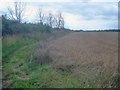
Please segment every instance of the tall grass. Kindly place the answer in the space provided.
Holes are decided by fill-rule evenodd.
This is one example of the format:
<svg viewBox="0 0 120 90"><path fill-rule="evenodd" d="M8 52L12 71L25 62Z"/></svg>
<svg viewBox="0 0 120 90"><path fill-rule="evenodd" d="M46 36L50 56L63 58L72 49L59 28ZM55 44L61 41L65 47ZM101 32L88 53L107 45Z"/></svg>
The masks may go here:
<svg viewBox="0 0 120 90"><path fill-rule="evenodd" d="M81 63L74 63L71 59L67 58L60 58L63 56L56 58L54 58L50 51L48 40L52 40L51 39L55 40L52 35L56 35L55 37L60 37L64 35L66 33L62 32L60 36L60 34L56 32L52 33L51 34L51 35L38 33L22 35L18 36L14 35L15 36L8 36L4 38L3 39L3 53L2 57L3 61L3 87L25 88L99 88L114 87L118 87L114 84L118 83L116 81L117 72L113 74L112 70L105 69L103 63L101 62L87 62L83 64Z"/></svg>

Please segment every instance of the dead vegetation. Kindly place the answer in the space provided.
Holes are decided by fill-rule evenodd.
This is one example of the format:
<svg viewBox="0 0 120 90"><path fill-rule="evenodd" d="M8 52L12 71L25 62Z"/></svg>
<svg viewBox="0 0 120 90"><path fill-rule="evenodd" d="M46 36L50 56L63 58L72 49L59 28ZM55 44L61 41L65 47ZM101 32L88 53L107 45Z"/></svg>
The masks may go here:
<svg viewBox="0 0 120 90"><path fill-rule="evenodd" d="M59 65L59 66L52 68L54 69L58 72L73 73L73 70L75 66L73 65Z"/></svg>
<svg viewBox="0 0 120 90"><path fill-rule="evenodd" d="M102 62L103 63L98 63L98 65L102 64L105 68L110 68L116 70L117 70L118 58L118 45L117 32L85 32L82 32L78 33L71 33L71 34L58 39L53 42L50 46L51 46L50 51L54 58L55 56L57 60L58 57L60 57L64 58L64 61L62 63L64 62L65 63L71 62L77 65L79 64L84 65L85 65L89 63L93 63L93 64L98 62ZM67 60L68 62L65 61Z"/></svg>
<svg viewBox="0 0 120 90"><path fill-rule="evenodd" d="M76 33L72 33L66 36L60 38L51 43L49 49L50 49L50 53L54 58L55 62L53 65L54 69L59 72L71 73L75 75L77 77L86 77L91 80L97 78L99 78L97 82L96 80L95 82L104 83L104 85L100 87L107 87L111 84L109 83L113 83L110 87L116 87L115 85L116 79L110 82L109 81L112 75L113 75L116 73L118 73L118 39L117 32L82 32L78 33L78 32ZM108 86L107 85L108 83Z"/></svg>
<svg viewBox="0 0 120 90"><path fill-rule="evenodd" d="M53 61L52 60L52 59L48 53L44 53L44 55L42 52L42 54L38 56L33 58L32 61L33 64L40 65L48 64Z"/></svg>

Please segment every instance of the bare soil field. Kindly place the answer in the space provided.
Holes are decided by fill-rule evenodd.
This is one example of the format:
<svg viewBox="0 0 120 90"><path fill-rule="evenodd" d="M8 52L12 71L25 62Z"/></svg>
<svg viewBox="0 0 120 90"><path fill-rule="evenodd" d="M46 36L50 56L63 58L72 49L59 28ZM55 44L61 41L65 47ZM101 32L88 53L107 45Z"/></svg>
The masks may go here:
<svg viewBox="0 0 120 90"><path fill-rule="evenodd" d="M54 64L53 67L57 69L57 71L67 72L71 72L77 76L85 76L88 78L93 78L98 75L101 75L97 77L103 79L104 78L104 74L106 78L110 78L105 75L105 73L111 75L111 76L115 73L117 72L118 68L118 33L116 32L73 32L75 33L70 33L70 34L53 41L49 46L50 46L51 55L54 57L55 63L52 64ZM105 83L103 82L102 82L103 84Z"/></svg>

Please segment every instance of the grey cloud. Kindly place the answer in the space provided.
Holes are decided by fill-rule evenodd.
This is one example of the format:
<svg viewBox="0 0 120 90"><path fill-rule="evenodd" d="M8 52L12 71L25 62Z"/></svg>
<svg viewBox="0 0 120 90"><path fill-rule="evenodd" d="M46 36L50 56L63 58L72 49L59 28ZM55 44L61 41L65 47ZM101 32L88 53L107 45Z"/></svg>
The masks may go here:
<svg viewBox="0 0 120 90"><path fill-rule="evenodd" d="M101 16L101 19L105 19L106 16L106 19L110 19L112 17L113 19L113 16L115 20L117 16L117 12L118 13L115 7L114 9L114 6L118 4L114 3L67 3L67 5L63 4L65 5L61 5L63 6L63 10L70 13L81 15L86 19L93 19L99 17L100 18Z"/></svg>

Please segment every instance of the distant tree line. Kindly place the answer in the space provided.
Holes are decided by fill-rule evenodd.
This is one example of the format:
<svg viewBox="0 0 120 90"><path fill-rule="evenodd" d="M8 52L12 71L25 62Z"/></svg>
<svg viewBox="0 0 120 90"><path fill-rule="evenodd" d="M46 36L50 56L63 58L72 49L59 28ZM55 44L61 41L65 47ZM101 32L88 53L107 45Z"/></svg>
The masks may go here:
<svg viewBox="0 0 120 90"><path fill-rule="evenodd" d="M107 29L103 30L72 30L75 32L120 32L120 30L118 29Z"/></svg>
<svg viewBox="0 0 120 90"><path fill-rule="evenodd" d="M13 8L9 7L8 8L8 14L7 14L0 16L1 19L2 17L2 35L15 34L22 33L26 33L36 31L38 31L50 33L51 31L51 30L55 29L60 30L60 29L64 29L64 19L61 12L57 12L56 16L55 14L54 16L51 11L50 13L49 11L48 15L44 14L43 10L40 8L38 8L38 12L36 13L38 17L37 20L38 18L38 23L29 23L23 22L24 20L26 5L26 3L22 2L14 2L14 6Z"/></svg>
<svg viewBox="0 0 120 90"><path fill-rule="evenodd" d="M103 30L85 30L82 32L119 32L120 30L118 29L107 29Z"/></svg>

